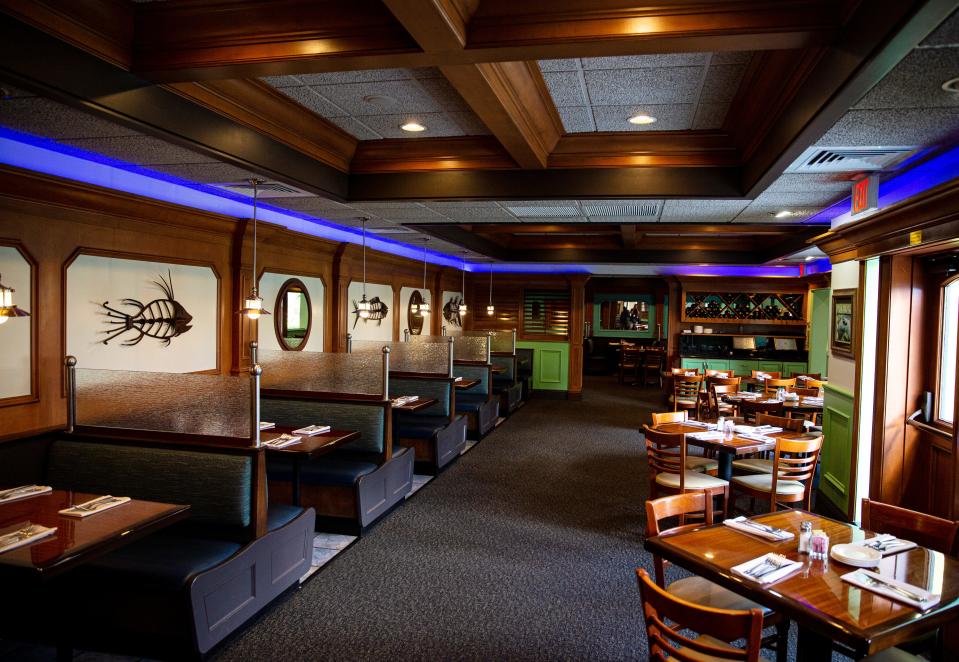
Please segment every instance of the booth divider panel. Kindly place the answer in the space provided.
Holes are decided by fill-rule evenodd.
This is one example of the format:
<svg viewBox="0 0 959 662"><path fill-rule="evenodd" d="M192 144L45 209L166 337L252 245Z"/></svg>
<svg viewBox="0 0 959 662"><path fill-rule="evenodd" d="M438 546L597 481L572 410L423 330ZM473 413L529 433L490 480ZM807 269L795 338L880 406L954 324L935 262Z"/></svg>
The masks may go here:
<svg viewBox="0 0 959 662"><path fill-rule="evenodd" d="M295 352L272 350L259 350L258 361L262 369L261 389L364 395L380 395L384 394L382 354L369 352L353 353Z"/></svg>

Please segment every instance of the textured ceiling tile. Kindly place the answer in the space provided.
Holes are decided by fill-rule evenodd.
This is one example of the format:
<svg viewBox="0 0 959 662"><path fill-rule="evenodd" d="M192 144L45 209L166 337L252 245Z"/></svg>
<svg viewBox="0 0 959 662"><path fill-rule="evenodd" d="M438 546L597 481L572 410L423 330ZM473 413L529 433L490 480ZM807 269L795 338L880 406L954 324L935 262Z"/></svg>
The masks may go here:
<svg viewBox="0 0 959 662"><path fill-rule="evenodd" d="M270 76L261 78L260 80L276 88L292 87L305 85L297 76L289 75L283 75L281 76Z"/></svg>
<svg viewBox="0 0 959 662"><path fill-rule="evenodd" d="M959 49L949 48L915 49L905 58L855 105L855 109L896 108L925 108L959 106L959 94L949 93L941 89L941 85L946 81L959 76Z"/></svg>
<svg viewBox="0 0 959 662"><path fill-rule="evenodd" d="M816 144L823 146L896 146L929 145L935 144L953 134L959 129L959 108L932 108L928 109L902 109L856 110L847 112Z"/></svg>
<svg viewBox="0 0 959 662"><path fill-rule="evenodd" d="M410 80L413 76L411 69L372 69L354 71L307 74L300 74L299 78L305 83L311 85L333 85L344 84Z"/></svg>
<svg viewBox="0 0 959 662"><path fill-rule="evenodd" d="M439 211L455 221L463 220L486 219L493 219L497 218L508 219L515 218L501 207L459 207L457 208L446 208Z"/></svg>
<svg viewBox="0 0 959 662"><path fill-rule="evenodd" d="M924 47L931 46L959 45L959 11L956 11L949 17L930 35L920 44Z"/></svg>
<svg viewBox="0 0 959 662"><path fill-rule="evenodd" d="M478 116L469 110L462 112L450 112L446 114L461 130L464 135L490 135L490 131Z"/></svg>
<svg viewBox="0 0 959 662"><path fill-rule="evenodd" d="M408 209L420 209L425 208L423 204L417 202L397 201L355 201L350 203L354 209L372 211L378 213L385 210Z"/></svg>
<svg viewBox="0 0 959 662"><path fill-rule="evenodd" d="M807 208L789 209L792 213L789 217L783 218L776 218L774 215L782 209L776 206L762 205L752 204L734 219L736 223L757 223L782 224L787 225L799 223L820 211L821 207L811 207Z"/></svg>
<svg viewBox="0 0 959 662"><path fill-rule="evenodd" d="M370 140L381 139L385 136L380 135L368 126L351 117L330 117L330 121L359 140Z"/></svg>
<svg viewBox="0 0 959 662"><path fill-rule="evenodd" d="M583 216L563 216L559 217L547 216L545 217L522 217L520 220L524 223L549 225L556 224L581 223L588 223L590 218Z"/></svg>
<svg viewBox="0 0 959 662"><path fill-rule="evenodd" d="M812 188L803 191L791 191L767 190L755 198L751 206L774 206L780 209L788 209L817 206L822 207L830 205L848 194L848 190L828 190Z"/></svg>
<svg viewBox="0 0 959 662"><path fill-rule="evenodd" d="M429 208L440 210L453 210L461 208L492 208L496 209L501 207L498 202L490 200L445 200L441 201L431 201L422 203Z"/></svg>
<svg viewBox="0 0 959 662"><path fill-rule="evenodd" d="M315 86L316 90L328 99L354 116L381 115L387 113L443 112L444 107L416 82L409 80Z"/></svg>
<svg viewBox="0 0 959 662"><path fill-rule="evenodd" d="M142 165L165 164L206 163L215 162L212 158L184 148L167 143L159 139L148 136L128 136L107 138L68 140L62 141L71 145L131 163Z"/></svg>
<svg viewBox="0 0 959 662"><path fill-rule="evenodd" d="M629 56L598 57L581 59L583 68L589 70L613 70L633 68L673 67L705 65L708 53L674 53L672 54L660 54Z"/></svg>
<svg viewBox="0 0 959 662"><path fill-rule="evenodd" d="M332 104L311 88L307 86L300 86L298 87L289 87L279 88L279 91L313 112L326 118L343 117L348 115L348 113L334 104Z"/></svg>
<svg viewBox="0 0 959 662"><path fill-rule="evenodd" d="M810 174L788 173L782 175L767 188L765 192L804 192L812 190L843 191L849 193L851 186L848 175L838 174Z"/></svg>
<svg viewBox="0 0 959 662"><path fill-rule="evenodd" d="M421 67L419 68L415 68L410 70L413 78L420 79L443 78L443 75L439 69L435 67Z"/></svg>
<svg viewBox="0 0 959 662"><path fill-rule="evenodd" d="M538 63L542 72L567 71L575 71L579 69L579 60L574 58L570 59L565 59L543 60L538 61Z"/></svg>
<svg viewBox="0 0 959 662"><path fill-rule="evenodd" d="M749 205L750 201L746 200L665 200L660 220L666 222L693 221L707 223L715 222L715 223L731 221L738 214Z"/></svg>
<svg viewBox="0 0 959 662"><path fill-rule="evenodd" d="M575 200L521 200L517 201L500 201L500 205L504 207L565 207L577 207L579 203Z"/></svg>
<svg viewBox="0 0 959 662"><path fill-rule="evenodd" d="M446 113L408 113L410 114L394 115L366 116L359 118L369 127L385 138L406 139L459 136L465 135L464 131L456 121ZM414 121L426 127L426 131L418 132L403 131L400 127L404 123Z"/></svg>
<svg viewBox="0 0 959 662"><path fill-rule="evenodd" d="M430 79L423 79L418 81L419 85L443 108L448 111L464 111L469 110L469 106L460 95L445 78L432 78Z"/></svg>
<svg viewBox="0 0 959 662"><path fill-rule="evenodd" d="M560 72L548 72L543 74L555 107L583 106L587 104L580 81L579 73L575 71L564 71Z"/></svg>
<svg viewBox="0 0 959 662"><path fill-rule="evenodd" d="M712 54L711 60L711 64L744 64L748 63L755 53L752 51L731 51L729 52L717 52Z"/></svg>
<svg viewBox="0 0 959 662"><path fill-rule="evenodd" d="M745 67L740 65L714 65L709 67L700 97L702 102L719 102L732 100L736 93L745 71Z"/></svg>
<svg viewBox="0 0 959 662"><path fill-rule="evenodd" d="M0 125L22 132L58 139L103 138L121 136L138 136L137 132L119 124L105 120L90 114L42 97L17 97L0 101Z"/></svg>
<svg viewBox="0 0 959 662"><path fill-rule="evenodd" d="M432 210L422 207L418 208L381 210L380 214L382 218L396 222L406 222L422 220L446 220L445 216Z"/></svg>
<svg viewBox="0 0 959 662"><path fill-rule="evenodd" d="M693 104L651 105L611 106L597 106L593 110L597 131L671 131L688 130L691 126L694 109ZM654 124L641 125L629 124L628 118L640 113L647 114L658 119Z"/></svg>
<svg viewBox="0 0 959 662"><path fill-rule="evenodd" d="M692 128L696 130L711 130L723 128L722 127L729 109L729 102L707 103L699 103L692 125Z"/></svg>
<svg viewBox="0 0 959 662"><path fill-rule="evenodd" d="M316 196L317 197L295 198L284 199L280 206L299 211L319 211L347 213L357 214L358 211L347 205L342 204L322 197Z"/></svg>
<svg viewBox="0 0 959 662"><path fill-rule="evenodd" d="M596 130L590 109L586 107L565 107L556 109L562 121L564 129L567 133L573 133L592 132Z"/></svg>
<svg viewBox="0 0 959 662"><path fill-rule="evenodd" d="M248 170L225 163L215 162L217 163L195 163L178 165L174 164L162 164L150 166L153 169L171 175L194 182L205 183L228 183L242 181L255 176L263 180L272 179L263 175L252 173Z"/></svg>
<svg viewBox="0 0 959 662"><path fill-rule="evenodd" d="M588 94L593 105L627 105L649 103L691 103L695 100L703 67L665 67L663 68L647 68L612 71L603 70L585 72Z"/></svg>

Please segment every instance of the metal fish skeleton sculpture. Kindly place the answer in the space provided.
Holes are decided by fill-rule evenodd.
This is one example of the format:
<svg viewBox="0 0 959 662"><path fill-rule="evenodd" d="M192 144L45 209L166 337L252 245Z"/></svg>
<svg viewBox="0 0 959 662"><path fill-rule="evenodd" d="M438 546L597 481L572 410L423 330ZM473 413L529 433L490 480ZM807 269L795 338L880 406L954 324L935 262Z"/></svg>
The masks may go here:
<svg viewBox="0 0 959 662"><path fill-rule="evenodd" d="M419 290L414 290L410 296L408 304L407 316L409 329L411 335L421 335L424 323L424 317L419 311L418 307L424 300L422 295ZM415 313L413 306L417 307Z"/></svg>
<svg viewBox="0 0 959 662"><path fill-rule="evenodd" d="M383 319L388 315L389 311L387 304L383 302L378 297L374 297L369 300L369 317L364 320L365 322L372 321L376 321L379 327L382 323ZM361 318L357 302L353 300L353 313L355 316L354 329Z"/></svg>
<svg viewBox="0 0 959 662"><path fill-rule="evenodd" d="M459 310L460 306L463 302L463 299L459 296L454 296L443 306L443 318L450 324L457 327L462 326L462 320Z"/></svg>
<svg viewBox="0 0 959 662"><path fill-rule="evenodd" d="M134 299L126 298L122 300L122 304L133 308L133 312L127 313L109 306L109 300L100 305L106 310L107 324L113 327L99 332L110 334L102 342L105 346L111 340L129 331L137 335L122 342L124 346L135 346L145 337L155 338L165 346L169 346L172 339L185 333L191 329L192 317L181 304L176 301L172 285L172 276L169 270L166 280L161 274L158 281L152 281L164 294L165 298L153 300L146 304Z"/></svg>

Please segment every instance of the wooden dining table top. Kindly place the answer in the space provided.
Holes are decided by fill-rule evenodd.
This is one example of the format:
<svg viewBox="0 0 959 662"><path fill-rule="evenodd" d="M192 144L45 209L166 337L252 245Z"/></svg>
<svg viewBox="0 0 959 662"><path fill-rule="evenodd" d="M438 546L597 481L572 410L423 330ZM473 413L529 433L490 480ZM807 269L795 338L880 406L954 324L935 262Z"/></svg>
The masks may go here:
<svg viewBox="0 0 959 662"><path fill-rule="evenodd" d="M787 400L781 402L785 411L809 412L822 412L824 407L823 400L819 400L809 401L806 396L800 396L799 400ZM768 398L743 398L742 396L731 394L723 394L722 400L729 404L739 404L744 400L749 400L755 402L764 402Z"/></svg>
<svg viewBox="0 0 959 662"><path fill-rule="evenodd" d="M841 576L856 569L832 559L814 561L796 551L800 522L811 521L814 529L824 529L833 545L863 540L873 535L858 527L800 510L788 510L753 517L757 521L796 533L792 540L776 542L745 534L721 524L701 527L689 531L647 538L644 548L655 554L765 606L772 608L826 638L846 644L862 655L872 654L959 618L959 561L947 555L919 547L885 557L876 571L886 577L904 581L941 595L940 602L925 612L840 580ZM732 573L730 568L772 551L805 564L791 576L765 587Z"/></svg>
<svg viewBox="0 0 959 662"><path fill-rule="evenodd" d="M730 438L701 440L686 436L686 444L708 448L712 448L721 452L732 453L736 455L747 455L774 449L776 441L764 442L745 438L736 433ZM654 430L663 432L688 435L694 433L706 432L706 428L682 423L665 423L653 427ZM805 433L784 431L765 435L770 438L799 439L810 438Z"/></svg>
<svg viewBox="0 0 959 662"><path fill-rule="evenodd" d="M277 448L265 447L267 453L273 454L294 455L313 458L329 453L337 447L360 438L361 434L359 431L332 429L328 432L311 436L301 436L300 442L283 448ZM261 432L261 443L277 437L284 433L292 435L294 428L290 426L282 426L278 425L273 428Z"/></svg>
<svg viewBox="0 0 959 662"><path fill-rule="evenodd" d="M434 398L421 397L414 401L399 405L395 404L392 405L392 409L395 411L412 413L420 411L437 404L438 400Z"/></svg>
<svg viewBox="0 0 959 662"><path fill-rule="evenodd" d="M481 383L481 380L475 379L462 379L455 382L455 388L464 390L473 388L474 387Z"/></svg>
<svg viewBox="0 0 959 662"><path fill-rule="evenodd" d="M51 493L0 504L0 535L12 532L31 524L57 528L56 533L33 544L17 548L0 554L0 578L7 571L39 577L49 577L91 560L153 532L171 525L187 516L190 506L133 499L118 506L81 518L63 517L58 511L104 495L53 489Z"/></svg>

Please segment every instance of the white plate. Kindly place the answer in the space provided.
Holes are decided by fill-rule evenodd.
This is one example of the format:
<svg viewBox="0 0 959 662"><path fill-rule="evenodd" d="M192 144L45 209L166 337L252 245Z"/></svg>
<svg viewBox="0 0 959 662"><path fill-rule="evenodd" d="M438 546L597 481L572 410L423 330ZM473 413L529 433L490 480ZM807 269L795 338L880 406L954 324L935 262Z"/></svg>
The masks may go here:
<svg viewBox="0 0 959 662"><path fill-rule="evenodd" d="M830 553L831 557L840 562L851 566L867 568L878 566L882 558L882 554L876 550L864 547L858 544L839 544L832 547Z"/></svg>

